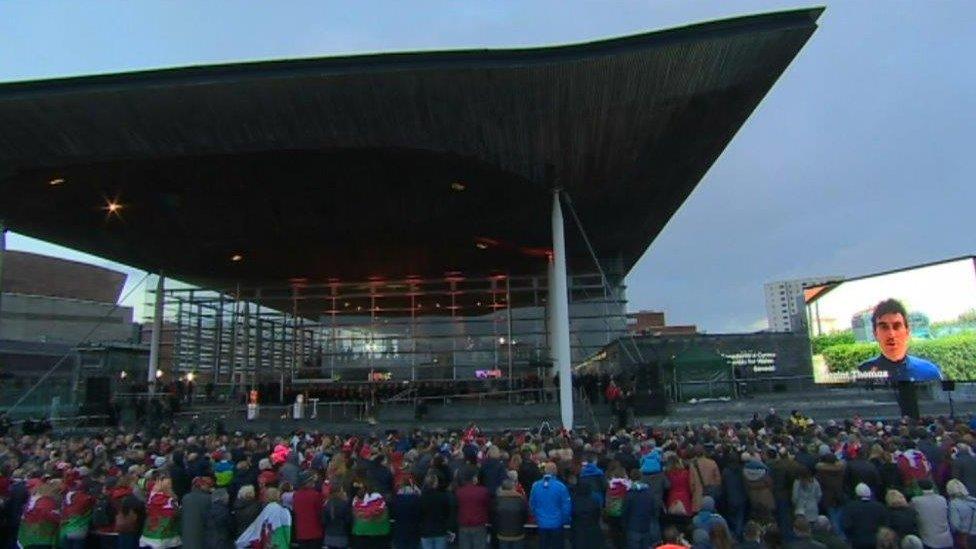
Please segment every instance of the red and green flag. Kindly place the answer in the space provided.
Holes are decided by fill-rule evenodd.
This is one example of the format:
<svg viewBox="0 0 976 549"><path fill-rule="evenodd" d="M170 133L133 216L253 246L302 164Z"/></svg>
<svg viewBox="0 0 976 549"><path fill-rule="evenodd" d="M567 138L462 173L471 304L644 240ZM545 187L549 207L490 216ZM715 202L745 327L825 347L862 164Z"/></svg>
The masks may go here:
<svg viewBox="0 0 976 549"><path fill-rule="evenodd" d="M370 493L361 498L356 496L353 501L353 515L354 519L353 534L360 536L383 536L390 533L390 524L387 506L383 497L377 493Z"/></svg>
<svg viewBox="0 0 976 549"><path fill-rule="evenodd" d="M48 546L56 546L60 520L59 503L54 499L47 496L32 495L24 511L18 533L17 541L20 547L28 547L33 545Z"/></svg>
<svg viewBox="0 0 976 549"><path fill-rule="evenodd" d="M235 544L238 549L289 549L291 542L291 530L292 518L290 512L278 503L272 502L267 504L260 514L240 536Z"/></svg>
<svg viewBox="0 0 976 549"><path fill-rule="evenodd" d="M169 495L161 492L152 492L146 504L146 521L140 541L140 546L147 546L153 549L163 549L182 545L177 518L178 505L176 499Z"/></svg>

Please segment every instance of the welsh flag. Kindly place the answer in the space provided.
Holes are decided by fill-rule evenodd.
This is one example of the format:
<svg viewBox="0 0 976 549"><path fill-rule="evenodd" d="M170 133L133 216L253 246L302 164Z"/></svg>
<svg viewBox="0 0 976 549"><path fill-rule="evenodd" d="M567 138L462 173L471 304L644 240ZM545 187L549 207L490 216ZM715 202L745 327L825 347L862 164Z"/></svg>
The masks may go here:
<svg viewBox="0 0 976 549"><path fill-rule="evenodd" d="M33 495L28 501L23 513L17 541L20 547L28 547L33 545L48 546L54 546L57 541L58 528L60 516L58 503L53 498Z"/></svg>
<svg viewBox="0 0 976 549"><path fill-rule="evenodd" d="M370 493L361 498L354 498L352 507L354 517L353 534L359 536L383 536L390 533L390 523L386 503L383 497L377 493Z"/></svg>
<svg viewBox="0 0 976 549"><path fill-rule="evenodd" d="M140 546L147 546L153 549L167 548L180 546L182 542L179 533L179 526L176 516L178 509L177 501L167 494L160 492L151 492L146 507L146 521L140 541Z"/></svg>
<svg viewBox="0 0 976 549"><path fill-rule="evenodd" d="M272 502L267 504L260 514L240 536L235 544L238 549L289 549L291 542L291 530L292 518L290 512L278 503Z"/></svg>
<svg viewBox="0 0 976 549"><path fill-rule="evenodd" d="M66 494L62 506L61 538L84 539L87 535L91 523L92 509L94 505L94 497L82 491L72 490Z"/></svg>
<svg viewBox="0 0 976 549"><path fill-rule="evenodd" d="M624 499L632 483L627 479L619 478L610 479L606 493L606 511L608 516L615 517L621 516Z"/></svg>

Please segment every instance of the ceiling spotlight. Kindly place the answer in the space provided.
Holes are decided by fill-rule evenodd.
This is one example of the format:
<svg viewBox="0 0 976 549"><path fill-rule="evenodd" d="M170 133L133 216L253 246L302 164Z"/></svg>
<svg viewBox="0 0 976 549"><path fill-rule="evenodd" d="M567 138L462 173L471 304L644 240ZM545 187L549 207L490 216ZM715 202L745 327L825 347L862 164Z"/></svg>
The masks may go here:
<svg viewBox="0 0 976 549"><path fill-rule="evenodd" d="M111 214L118 214L123 207L120 203L113 201L108 201L104 209Z"/></svg>
<svg viewBox="0 0 976 549"><path fill-rule="evenodd" d="M476 247L479 249L484 250L488 248L488 245L485 243L480 241L476 243Z"/></svg>
<svg viewBox="0 0 976 549"><path fill-rule="evenodd" d="M51 186L58 186L64 183L66 179L62 178L55 178L50 180L48 184Z"/></svg>
<svg viewBox="0 0 976 549"><path fill-rule="evenodd" d="M234 254L230 258L232 262L239 262L243 260L243 255L239 254Z"/></svg>
<svg viewBox="0 0 976 549"><path fill-rule="evenodd" d="M459 181L454 181L456 182L451 183L451 189L457 192L465 191L466 187L466 186L463 182Z"/></svg>

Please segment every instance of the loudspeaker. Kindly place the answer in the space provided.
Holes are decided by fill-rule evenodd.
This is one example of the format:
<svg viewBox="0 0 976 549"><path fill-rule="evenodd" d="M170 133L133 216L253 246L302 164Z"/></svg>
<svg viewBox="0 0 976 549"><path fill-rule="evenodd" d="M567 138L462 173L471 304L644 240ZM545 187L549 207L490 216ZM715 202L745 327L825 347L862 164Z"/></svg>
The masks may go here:
<svg viewBox="0 0 976 549"><path fill-rule="evenodd" d="M944 380L941 382L942 390L947 392L956 390L955 389L955 381L953 380Z"/></svg>
<svg viewBox="0 0 976 549"><path fill-rule="evenodd" d="M111 383L110 378L101 376L86 378L85 402L89 404L107 405L110 401L111 397Z"/></svg>
<svg viewBox="0 0 976 549"><path fill-rule="evenodd" d="M920 415L916 386L914 382L910 381L900 381L897 383L896 396L902 416L907 416L914 419L918 419Z"/></svg>
<svg viewBox="0 0 976 549"><path fill-rule="evenodd" d="M661 382L660 367L658 362L639 365L636 373L635 386L634 410L637 415L667 415L668 397Z"/></svg>

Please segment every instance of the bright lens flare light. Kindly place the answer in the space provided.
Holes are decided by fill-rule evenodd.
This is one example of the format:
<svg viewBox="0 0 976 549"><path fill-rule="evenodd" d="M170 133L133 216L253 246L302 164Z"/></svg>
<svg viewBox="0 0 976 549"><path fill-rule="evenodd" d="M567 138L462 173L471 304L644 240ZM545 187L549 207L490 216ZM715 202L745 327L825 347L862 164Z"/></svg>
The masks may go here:
<svg viewBox="0 0 976 549"><path fill-rule="evenodd" d="M121 211L123 208L122 204L116 200L106 200L106 204L103 208L106 212L106 217L117 216L121 217Z"/></svg>

